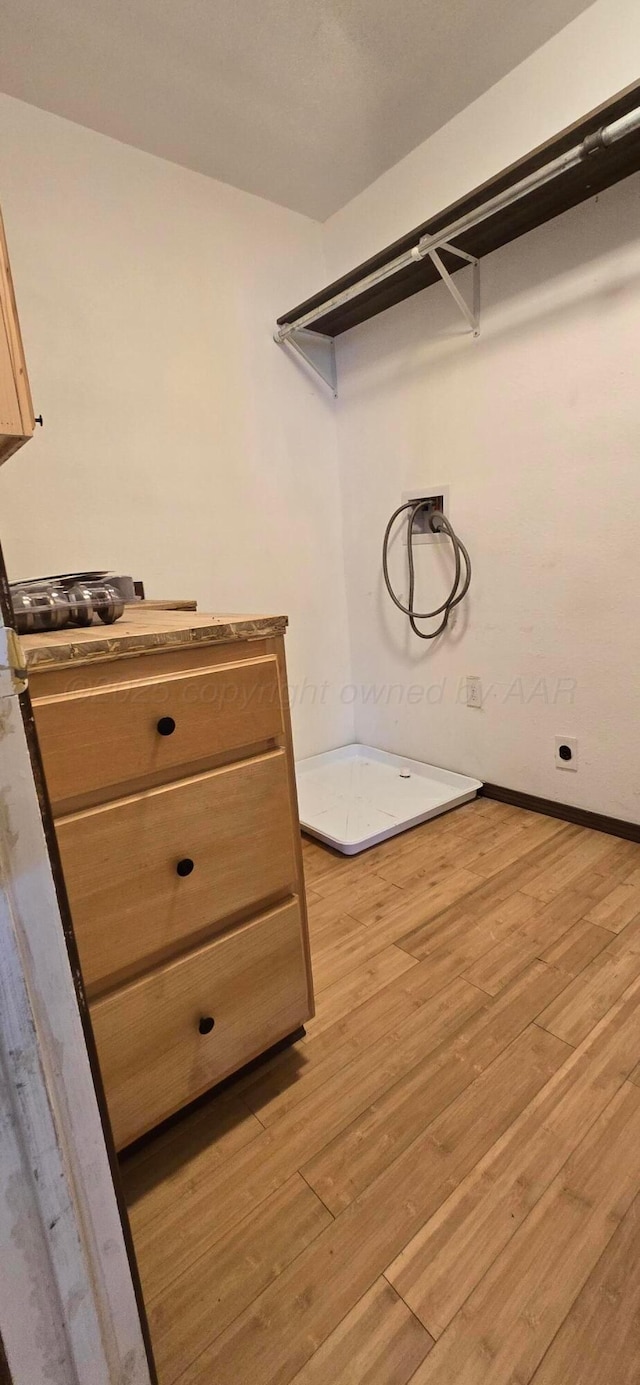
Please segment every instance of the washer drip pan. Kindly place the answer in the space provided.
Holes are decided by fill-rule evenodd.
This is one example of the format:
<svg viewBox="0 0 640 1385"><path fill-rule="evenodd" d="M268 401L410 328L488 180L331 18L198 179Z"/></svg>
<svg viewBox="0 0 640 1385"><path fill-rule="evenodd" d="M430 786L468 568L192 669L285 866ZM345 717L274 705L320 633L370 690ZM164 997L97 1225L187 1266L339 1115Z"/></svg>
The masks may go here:
<svg viewBox="0 0 640 1385"><path fill-rule="evenodd" d="M395 755L365 745L353 744L296 762L296 772L301 826L307 832L344 854L354 854L472 799L482 786L480 781L427 764Z"/></svg>

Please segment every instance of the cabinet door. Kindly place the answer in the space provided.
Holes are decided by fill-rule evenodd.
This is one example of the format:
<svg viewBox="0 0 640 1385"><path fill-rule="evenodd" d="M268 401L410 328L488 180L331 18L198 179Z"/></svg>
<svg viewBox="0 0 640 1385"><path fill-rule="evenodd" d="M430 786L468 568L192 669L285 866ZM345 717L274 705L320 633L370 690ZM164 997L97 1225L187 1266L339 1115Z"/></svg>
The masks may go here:
<svg viewBox="0 0 640 1385"><path fill-rule="evenodd" d="M0 465L33 435L34 427L34 416L11 276L8 253L2 218L0 213Z"/></svg>
<svg viewBox="0 0 640 1385"><path fill-rule="evenodd" d="M183 674L160 678L144 678L145 655L136 661L140 668L139 682L117 683L117 665L113 686L34 699L37 730L46 773L49 794L56 813L68 813L74 800L90 792L102 797L125 796L127 783L162 772L168 779L189 774L189 764L280 737L284 727L277 662L273 655L203 668L186 669Z"/></svg>
<svg viewBox="0 0 640 1385"><path fill-rule="evenodd" d="M299 903L292 899L236 930L184 955L94 1002L91 1014L116 1144L121 1148L297 1028L309 1018L310 1007Z"/></svg>
<svg viewBox="0 0 640 1385"><path fill-rule="evenodd" d="M225 922L271 897L294 892L296 880L295 844L284 751L277 751L56 820L56 827L85 983L92 995L120 982L128 972L143 969L207 931L219 931Z"/></svg>

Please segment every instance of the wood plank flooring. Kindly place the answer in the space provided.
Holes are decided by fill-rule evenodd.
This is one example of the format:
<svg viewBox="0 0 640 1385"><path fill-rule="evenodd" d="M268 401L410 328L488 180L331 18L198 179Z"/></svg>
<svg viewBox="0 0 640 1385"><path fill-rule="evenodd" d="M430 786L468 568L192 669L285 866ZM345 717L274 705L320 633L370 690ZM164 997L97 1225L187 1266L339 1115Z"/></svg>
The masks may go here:
<svg viewBox="0 0 640 1385"><path fill-rule="evenodd" d="M122 1161L123 1175L161 1385L530 1385L631 1385L640 1378L640 845L482 798L351 859L303 842L318 1009L303 1042L278 1055Z"/></svg>

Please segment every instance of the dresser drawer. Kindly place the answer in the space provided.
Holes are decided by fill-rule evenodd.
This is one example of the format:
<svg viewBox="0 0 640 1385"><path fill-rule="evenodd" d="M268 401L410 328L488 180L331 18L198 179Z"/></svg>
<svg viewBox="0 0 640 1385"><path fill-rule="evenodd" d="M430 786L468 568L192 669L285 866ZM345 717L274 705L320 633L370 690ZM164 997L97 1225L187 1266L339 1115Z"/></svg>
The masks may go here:
<svg viewBox="0 0 640 1385"><path fill-rule="evenodd" d="M181 949L200 932L275 895L293 892L297 874L294 833L285 751L276 751L57 820L56 829L85 984L92 993Z"/></svg>
<svg viewBox="0 0 640 1385"><path fill-rule="evenodd" d="M297 902L292 901L94 1003L90 1010L116 1145L119 1149L302 1024L310 1012L301 920Z"/></svg>
<svg viewBox="0 0 640 1385"><path fill-rule="evenodd" d="M39 698L35 686L34 712L50 797L54 805L100 790L113 791L115 786L160 773L174 779L177 770L221 753L253 745L281 736L283 724L277 661L272 655L164 677L125 682L112 686ZM144 672L144 657L139 660Z"/></svg>

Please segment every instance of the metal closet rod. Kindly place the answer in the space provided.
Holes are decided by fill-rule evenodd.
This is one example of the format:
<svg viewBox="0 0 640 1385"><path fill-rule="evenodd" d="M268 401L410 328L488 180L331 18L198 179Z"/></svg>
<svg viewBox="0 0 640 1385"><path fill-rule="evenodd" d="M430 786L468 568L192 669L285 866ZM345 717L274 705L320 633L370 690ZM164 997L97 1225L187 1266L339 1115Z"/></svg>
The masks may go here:
<svg viewBox="0 0 640 1385"><path fill-rule="evenodd" d="M566 152L433 235L425 235L410 249L294 321L277 327L273 337L283 343L291 333L306 328L332 311L346 304L366 290L373 287L436 250L447 245L449 241L590 157L640 128L640 107L608 125L602 127Z"/></svg>

